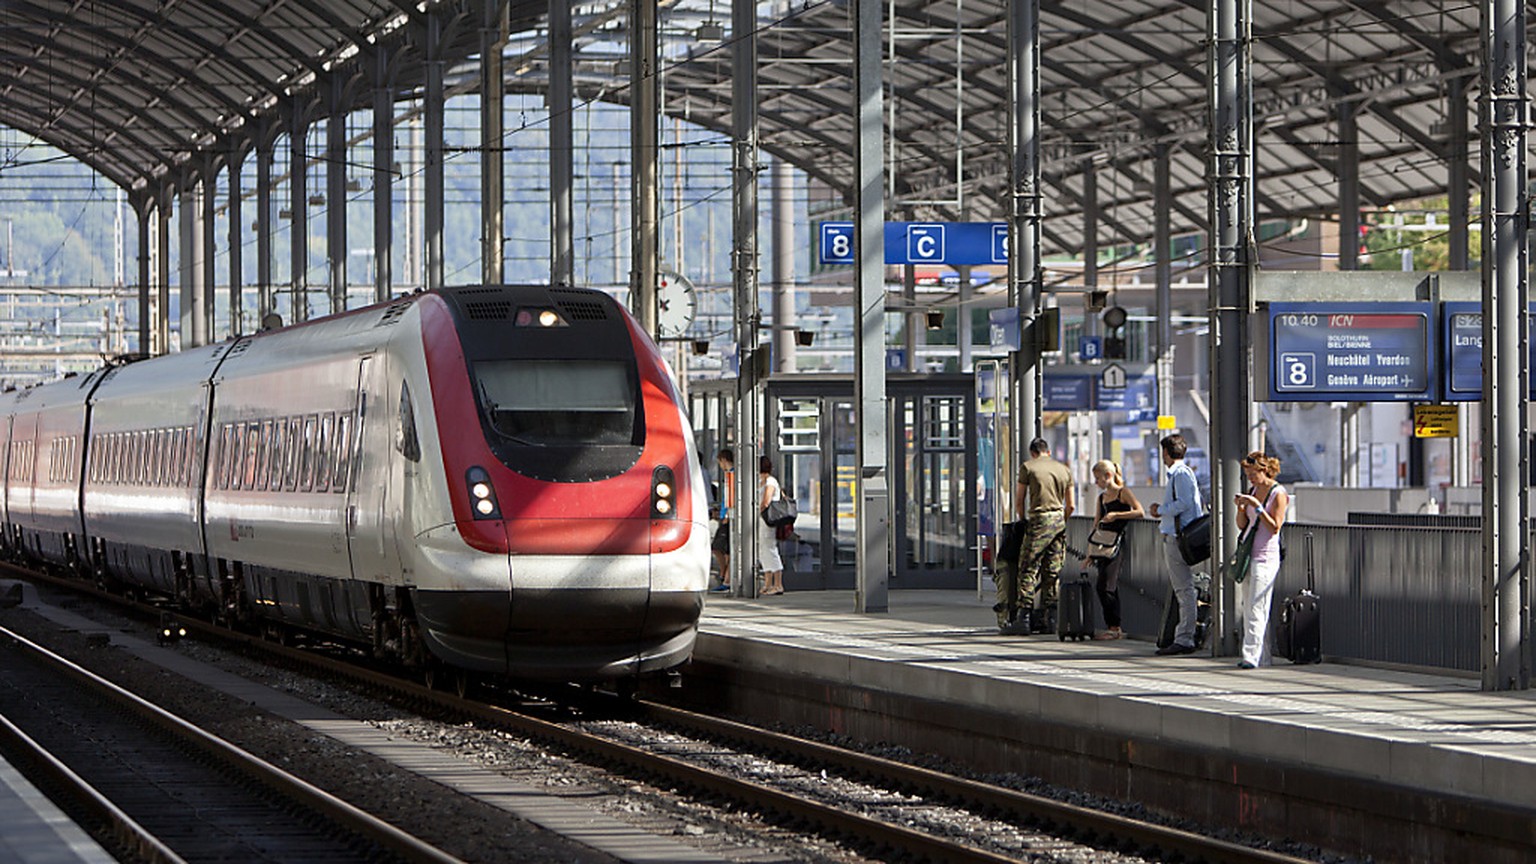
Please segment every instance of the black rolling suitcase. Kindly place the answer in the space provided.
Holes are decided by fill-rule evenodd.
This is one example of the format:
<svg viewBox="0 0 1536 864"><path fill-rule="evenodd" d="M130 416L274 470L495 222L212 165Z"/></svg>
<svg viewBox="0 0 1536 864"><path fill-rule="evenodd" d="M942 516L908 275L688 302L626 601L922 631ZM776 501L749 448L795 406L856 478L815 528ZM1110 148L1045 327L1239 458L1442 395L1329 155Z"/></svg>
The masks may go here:
<svg viewBox="0 0 1536 864"><path fill-rule="evenodd" d="M1057 633L1060 642L1071 638L1080 641L1093 637L1094 632L1094 595L1092 583L1086 573L1080 573L1075 579L1060 578L1058 590Z"/></svg>
<svg viewBox="0 0 1536 864"><path fill-rule="evenodd" d="M1276 636L1276 652L1296 664L1321 662L1320 637L1320 601L1315 592L1315 582L1313 548L1313 536L1309 531L1304 538L1305 545L1307 586L1293 596L1285 598L1281 607Z"/></svg>

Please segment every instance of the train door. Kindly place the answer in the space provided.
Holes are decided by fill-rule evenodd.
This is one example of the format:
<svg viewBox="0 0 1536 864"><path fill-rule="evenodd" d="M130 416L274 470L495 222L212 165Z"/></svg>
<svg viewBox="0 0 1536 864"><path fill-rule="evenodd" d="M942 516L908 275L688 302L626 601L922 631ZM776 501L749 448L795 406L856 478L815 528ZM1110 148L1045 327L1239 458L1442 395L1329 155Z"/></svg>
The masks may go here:
<svg viewBox="0 0 1536 864"><path fill-rule="evenodd" d="M394 479L398 455L394 445L390 418L385 357L371 354L359 358L353 469L347 495L347 536L353 579L394 585L399 582L400 568L393 536L391 515L396 508L390 499L399 492Z"/></svg>

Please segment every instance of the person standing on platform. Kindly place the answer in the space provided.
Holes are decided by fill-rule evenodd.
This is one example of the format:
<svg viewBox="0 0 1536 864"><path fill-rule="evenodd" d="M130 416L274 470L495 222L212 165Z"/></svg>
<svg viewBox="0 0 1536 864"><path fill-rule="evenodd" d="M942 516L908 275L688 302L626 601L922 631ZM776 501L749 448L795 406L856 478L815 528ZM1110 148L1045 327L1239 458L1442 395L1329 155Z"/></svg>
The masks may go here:
<svg viewBox="0 0 1536 864"><path fill-rule="evenodd" d="M714 535L711 548L717 564L720 582L711 590L718 593L730 592L730 566L731 550L730 527L730 508L734 498L735 488L734 453L731 448L722 448L717 455L717 464L721 472L722 479L718 503L718 527Z"/></svg>
<svg viewBox="0 0 1536 864"><path fill-rule="evenodd" d="M1022 616L1013 623L1010 632L1043 632L1052 628L1044 612L1056 606L1057 575L1065 559L1065 537L1066 519L1074 512L1074 487L1070 469L1051 455L1048 441L1038 437L1029 446L1031 457L1022 467L1016 490L1017 514L1023 514L1025 525L1023 547L1019 555L1017 585L1017 606Z"/></svg>
<svg viewBox="0 0 1536 864"><path fill-rule="evenodd" d="M759 550L759 562L764 574L762 596L782 595L784 591L782 580L783 564L774 527L770 526L759 516L756 527ZM762 455L759 461L759 514L782 495L780 483L772 474L773 463L768 456Z"/></svg>
<svg viewBox="0 0 1536 864"><path fill-rule="evenodd" d="M1107 628L1094 637L1100 640L1122 639L1118 578L1125 555L1123 533L1128 522L1144 516L1144 508L1125 484L1119 467L1115 462L1105 459L1095 464L1091 470L1096 484L1101 490L1098 498L1094 530L1102 529L1121 536L1115 555L1110 558L1090 558L1098 573L1096 589Z"/></svg>
<svg viewBox="0 0 1536 864"><path fill-rule="evenodd" d="M1249 493L1235 495L1234 502L1238 508L1236 519L1240 533L1255 530L1247 578L1236 585L1235 603L1242 640L1239 667L1249 669L1270 664L1270 652L1267 636L1274 585L1281 560L1280 533L1288 510L1289 494L1276 480L1281 467L1279 459L1255 450L1243 459L1241 466L1250 487Z"/></svg>
<svg viewBox="0 0 1536 864"><path fill-rule="evenodd" d="M1179 608L1179 622L1172 642L1156 651L1159 656L1190 654L1196 652L1197 592L1191 567L1184 560L1178 545L1178 529L1203 513L1195 473L1184 460L1188 445L1181 434L1173 433L1160 441L1162 461L1167 468L1167 480L1162 504L1153 503L1150 512L1151 517L1160 519L1160 531L1174 596Z"/></svg>

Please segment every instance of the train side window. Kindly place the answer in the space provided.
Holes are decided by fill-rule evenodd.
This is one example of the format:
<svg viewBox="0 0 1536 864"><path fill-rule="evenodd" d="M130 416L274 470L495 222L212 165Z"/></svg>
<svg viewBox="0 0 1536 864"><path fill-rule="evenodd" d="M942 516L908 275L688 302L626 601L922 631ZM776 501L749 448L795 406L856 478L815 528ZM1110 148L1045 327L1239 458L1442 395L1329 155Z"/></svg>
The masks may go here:
<svg viewBox="0 0 1536 864"><path fill-rule="evenodd" d="M258 452L259 448L260 426L259 421L252 421L247 424L244 452L243 469L244 474L242 482L244 490L251 491L257 489Z"/></svg>
<svg viewBox="0 0 1536 864"><path fill-rule="evenodd" d="M272 440L270 447L271 456L269 488L273 491L281 491L283 478L283 460L285 452L285 419L279 418L274 421L271 434Z"/></svg>
<svg viewBox="0 0 1536 864"><path fill-rule="evenodd" d="M331 444L334 427L334 412L327 412L320 415L318 433L315 450L314 491L319 492L329 491Z"/></svg>
<svg viewBox="0 0 1536 864"><path fill-rule="evenodd" d="M286 446L287 456L285 463L285 479L284 488L288 491L296 491L300 474L301 454L303 440L302 435L303 423L302 418L294 417L288 420L288 441Z"/></svg>
<svg viewBox="0 0 1536 864"><path fill-rule="evenodd" d="M299 491L311 491L313 487L315 462L315 447L318 422L317 415L311 414L304 418L301 446L301 456L299 482Z"/></svg>
<svg viewBox="0 0 1536 864"><path fill-rule="evenodd" d="M146 435L146 484L157 487L162 482L161 463L162 451L160 430L147 430Z"/></svg>
<svg viewBox="0 0 1536 864"><path fill-rule="evenodd" d="M232 424L223 424L220 429L219 450L219 455L214 487L221 490L230 488L231 466L233 459L234 429Z"/></svg>
<svg viewBox="0 0 1536 864"><path fill-rule="evenodd" d="M351 453L352 412L339 414L336 421L335 444L335 457L333 469L332 491L337 492L344 492L348 484Z"/></svg>
<svg viewBox="0 0 1536 864"><path fill-rule="evenodd" d="M128 447L128 483L136 486L141 480L142 454L142 432L136 430L129 433L127 441Z"/></svg>
<svg viewBox="0 0 1536 864"><path fill-rule="evenodd" d="M260 422L258 437L258 452L256 462L256 490L265 491L268 487L270 472L272 432L273 423L270 419Z"/></svg>
<svg viewBox="0 0 1536 864"><path fill-rule="evenodd" d="M397 431L397 449L407 459L414 462L421 460L420 446L414 417L412 401L408 386L403 381L401 391L399 418L399 427Z"/></svg>
<svg viewBox="0 0 1536 864"><path fill-rule="evenodd" d="M170 477L169 481L172 486L182 486L183 467L185 463L184 452L184 444L185 440L183 428L176 428L171 431L170 443L171 455L171 462L169 468Z"/></svg>

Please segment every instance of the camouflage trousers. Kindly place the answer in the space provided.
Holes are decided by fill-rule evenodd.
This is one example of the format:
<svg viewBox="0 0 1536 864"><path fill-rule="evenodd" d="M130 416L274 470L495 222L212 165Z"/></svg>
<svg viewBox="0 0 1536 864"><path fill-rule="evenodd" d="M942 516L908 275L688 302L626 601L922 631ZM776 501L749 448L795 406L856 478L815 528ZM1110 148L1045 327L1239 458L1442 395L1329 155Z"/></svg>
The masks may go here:
<svg viewBox="0 0 1536 864"><path fill-rule="evenodd" d="M1065 515L1061 510L1030 515L1026 523L1026 532L1018 562L999 560L995 562L996 610L1000 628L1008 623L1008 606L1011 598L1016 611L1055 605L1057 601L1057 576L1065 561Z"/></svg>

